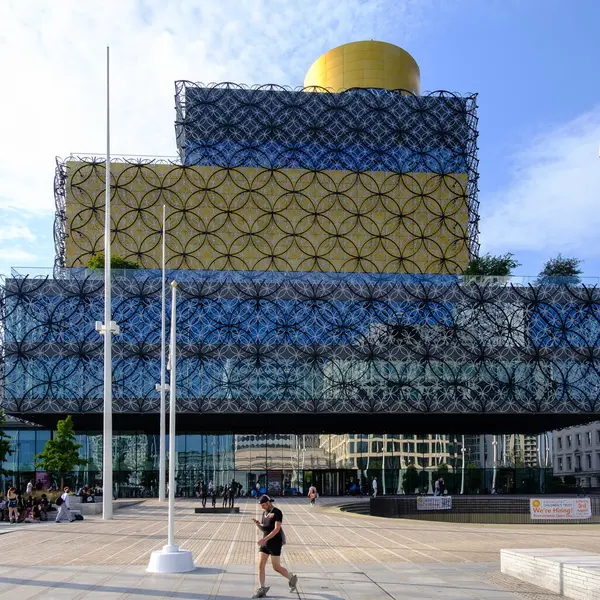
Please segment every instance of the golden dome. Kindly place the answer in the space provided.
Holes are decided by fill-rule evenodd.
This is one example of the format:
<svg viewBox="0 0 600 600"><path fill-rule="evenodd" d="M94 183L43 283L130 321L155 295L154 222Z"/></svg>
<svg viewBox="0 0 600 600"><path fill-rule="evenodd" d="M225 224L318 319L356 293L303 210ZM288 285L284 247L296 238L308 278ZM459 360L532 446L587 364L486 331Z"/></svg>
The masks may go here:
<svg viewBox="0 0 600 600"><path fill-rule="evenodd" d="M336 92L356 87L363 88L403 89L420 94L420 73L418 65L412 56L402 48L386 42L376 41L361 41L344 44L328 51L320 57L312 64L305 77L304 87L321 87Z"/></svg>

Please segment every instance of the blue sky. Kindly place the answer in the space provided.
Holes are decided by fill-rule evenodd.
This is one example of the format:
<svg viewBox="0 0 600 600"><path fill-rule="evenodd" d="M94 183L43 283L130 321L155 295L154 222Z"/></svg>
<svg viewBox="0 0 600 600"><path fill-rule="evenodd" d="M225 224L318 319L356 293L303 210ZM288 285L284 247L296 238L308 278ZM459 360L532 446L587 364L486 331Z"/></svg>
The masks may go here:
<svg viewBox="0 0 600 600"><path fill-rule="evenodd" d="M67 0L4 0L0 5L0 52L4 87L0 103L0 274L15 266L52 266L54 251L52 233L54 206L52 186L55 157L78 153L104 153L104 47L110 43L112 59L112 149L115 154L175 156L173 94L174 79L301 85L307 68L323 52L342 43L364 39L379 39L405 47L421 65L422 89L479 93L481 238L483 252L513 252L522 264L516 273L536 275L545 260L559 253L582 258L585 276L600 276L600 161L597 154L600 141L600 2L596 0L291 0L109 0L93 4Z"/></svg>

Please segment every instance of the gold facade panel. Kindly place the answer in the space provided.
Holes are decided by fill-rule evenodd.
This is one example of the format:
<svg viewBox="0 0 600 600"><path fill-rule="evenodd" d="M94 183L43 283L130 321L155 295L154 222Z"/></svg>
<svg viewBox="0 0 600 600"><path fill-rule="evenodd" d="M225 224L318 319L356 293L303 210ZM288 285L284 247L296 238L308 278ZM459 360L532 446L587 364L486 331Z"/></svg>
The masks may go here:
<svg viewBox="0 0 600 600"><path fill-rule="evenodd" d="M431 173L412 173L329 171L316 172L299 169L266 170L257 168L184 167L167 164L134 165L117 163L110 167L113 179L112 212L114 253L148 268L159 268L161 260L162 205L167 205L167 264L169 268L200 269L454 273L463 271L468 263L468 223L467 174L441 175ZM66 228L66 266L85 266L92 255L103 250L104 210L104 165L71 161L67 165Z"/></svg>
<svg viewBox="0 0 600 600"><path fill-rule="evenodd" d="M367 70L383 71L385 68L385 61L382 59L369 59L365 58L362 62L363 69Z"/></svg>

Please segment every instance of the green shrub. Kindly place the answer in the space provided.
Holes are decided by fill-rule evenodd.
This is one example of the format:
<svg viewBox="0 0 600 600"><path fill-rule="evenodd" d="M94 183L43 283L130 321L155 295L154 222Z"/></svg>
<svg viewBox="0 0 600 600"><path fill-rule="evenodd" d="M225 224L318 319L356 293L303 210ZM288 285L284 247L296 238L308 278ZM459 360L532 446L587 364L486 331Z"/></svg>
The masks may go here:
<svg viewBox="0 0 600 600"><path fill-rule="evenodd" d="M111 269L120 269L124 270L139 269L140 265L136 262L130 261L117 255L111 255ZM93 255L89 260L87 264L87 268L94 269L103 269L105 264L104 253L102 252Z"/></svg>

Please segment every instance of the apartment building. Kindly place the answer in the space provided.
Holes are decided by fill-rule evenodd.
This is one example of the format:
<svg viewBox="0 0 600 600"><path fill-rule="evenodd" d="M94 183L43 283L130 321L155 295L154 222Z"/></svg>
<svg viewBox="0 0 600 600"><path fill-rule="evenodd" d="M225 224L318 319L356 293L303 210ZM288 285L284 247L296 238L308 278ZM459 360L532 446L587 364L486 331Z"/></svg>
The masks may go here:
<svg viewBox="0 0 600 600"><path fill-rule="evenodd" d="M562 477L571 475L575 476L577 484L580 484L587 488L592 487L600 487L600 420L583 426L573 427L552 432L553 442L553 474Z"/></svg>

